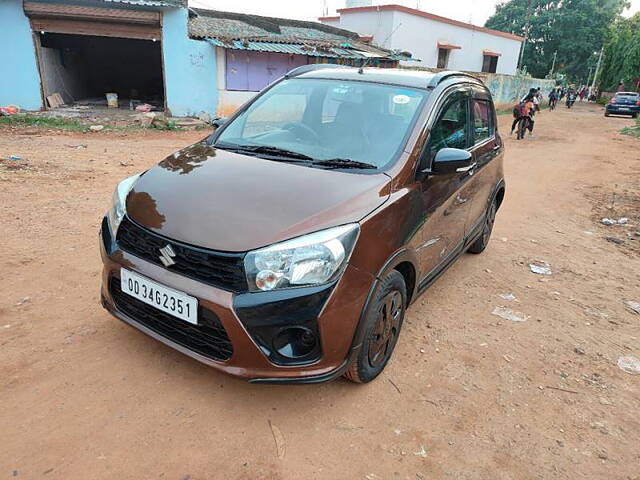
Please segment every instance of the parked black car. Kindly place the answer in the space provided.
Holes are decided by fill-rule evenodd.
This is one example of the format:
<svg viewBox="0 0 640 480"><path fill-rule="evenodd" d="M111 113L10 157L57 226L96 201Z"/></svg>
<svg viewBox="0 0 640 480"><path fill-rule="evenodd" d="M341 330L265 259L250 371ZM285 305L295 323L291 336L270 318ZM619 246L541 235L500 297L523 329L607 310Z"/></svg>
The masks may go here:
<svg viewBox="0 0 640 480"><path fill-rule="evenodd" d="M633 92L618 92L609 102L606 106L605 111L606 118L612 114L617 115L629 115L636 118L640 112L640 94Z"/></svg>

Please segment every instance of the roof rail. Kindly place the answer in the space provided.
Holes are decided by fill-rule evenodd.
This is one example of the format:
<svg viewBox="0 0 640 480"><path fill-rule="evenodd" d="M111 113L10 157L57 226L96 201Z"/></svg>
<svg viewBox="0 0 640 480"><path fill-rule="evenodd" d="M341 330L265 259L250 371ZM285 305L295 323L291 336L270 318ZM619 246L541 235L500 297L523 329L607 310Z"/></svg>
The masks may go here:
<svg viewBox="0 0 640 480"><path fill-rule="evenodd" d="M293 78L312 71L324 69L345 68L349 68L342 65L332 64L309 64L298 67L291 70L284 75L285 78Z"/></svg>
<svg viewBox="0 0 640 480"><path fill-rule="evenodd" d="M444 71L436 74L431 78L427 87L433 89L442 82L447 79L451 77L462 76L462 77L471 78L477 81L481 81L478 78L470 74L458 71Z"/></svg>

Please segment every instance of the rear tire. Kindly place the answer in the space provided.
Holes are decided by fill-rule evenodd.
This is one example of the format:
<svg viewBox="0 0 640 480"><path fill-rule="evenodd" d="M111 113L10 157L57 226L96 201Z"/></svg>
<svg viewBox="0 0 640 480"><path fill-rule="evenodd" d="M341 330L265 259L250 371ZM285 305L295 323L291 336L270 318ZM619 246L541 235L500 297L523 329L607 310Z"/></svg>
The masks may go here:
<svg viewBox="0 0 640 480"><path fill-rule="evenodd" d="M398 271L394 270L384 276L378 288L372 303L369 307L363 320L365 331L364 340L356 358L344 375L348 379L357 383L368 383L377 377L383 370L391 357L399 336L406 309L407 297L405 279Z"/></svg>
<svg viewBox="0 0 640 480"><path fill-rule="evenodd" d="M494 198L486 213L483 229L481 234L467 250L469 253L478 254L482 253L486 248L489 242L494 224L497 210L497 204Z"/></svg>

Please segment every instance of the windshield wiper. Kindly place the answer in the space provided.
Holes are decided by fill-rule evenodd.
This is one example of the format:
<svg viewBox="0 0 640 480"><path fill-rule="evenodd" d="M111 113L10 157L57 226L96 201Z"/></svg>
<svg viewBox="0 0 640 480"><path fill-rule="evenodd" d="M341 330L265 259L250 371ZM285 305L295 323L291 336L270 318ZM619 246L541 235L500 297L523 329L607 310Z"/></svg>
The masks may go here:
<svg viewBox="0 0 640 480"><path fill-rule="evenodd" d="M324 160L314 161L313 164L314 165L330 168L359 169L375 169L379 168L375 165L367 163L349 159L337 158Z"/></svg>
<svg viewBox="0 0 640 480"><path fill-rule="evenodd" d="M295 159L309 161L314 160L310 156L297 152L272 146L262 145L239 145L222 143L214 145L219 148L234 151L262 154L289 159Z"/></svg>

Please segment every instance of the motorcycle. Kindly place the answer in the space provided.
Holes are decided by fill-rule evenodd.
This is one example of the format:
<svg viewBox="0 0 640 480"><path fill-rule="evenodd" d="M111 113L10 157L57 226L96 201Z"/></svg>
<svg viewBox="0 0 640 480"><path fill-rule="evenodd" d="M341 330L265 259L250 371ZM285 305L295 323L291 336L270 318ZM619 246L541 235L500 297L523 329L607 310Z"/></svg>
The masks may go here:
<svg viewBox="0 0 640 480"><path fill-rule="evenodd" d="M570 93L567 97L566 104L567 108L569 108L570 109L574 104L576 100L576 94L574 93Z"/></svg>

